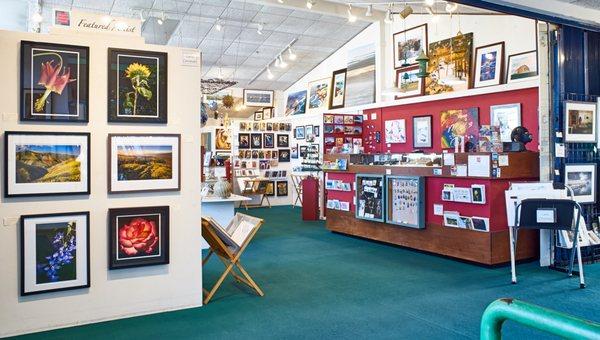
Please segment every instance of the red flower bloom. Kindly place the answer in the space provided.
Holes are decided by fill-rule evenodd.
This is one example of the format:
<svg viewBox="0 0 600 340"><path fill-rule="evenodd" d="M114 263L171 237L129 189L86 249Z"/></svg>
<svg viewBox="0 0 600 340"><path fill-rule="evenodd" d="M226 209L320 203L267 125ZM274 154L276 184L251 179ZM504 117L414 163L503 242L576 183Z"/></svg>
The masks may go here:
<svg viewBox="0 0 600 340"><path fill-rule="evenodd" d="M119 247L121 251L130 256L141 254L150 254L154 252L159 239L155 223L142 218L135 218L128 224L126 224L119 228Z"/></svg>
<svg viewBox="0 0 600 340"><path fill-rule="evenodd" d="M42 63L41 68L41 73L40 78L38 82L39 85L43 85L46 89L56 93L60 95L68 83L76 79L70 79L70 68L66 66L63 70L60 64L53 66L54 60L46 62ZM61 76L61 68L63 72Z"/></svg>

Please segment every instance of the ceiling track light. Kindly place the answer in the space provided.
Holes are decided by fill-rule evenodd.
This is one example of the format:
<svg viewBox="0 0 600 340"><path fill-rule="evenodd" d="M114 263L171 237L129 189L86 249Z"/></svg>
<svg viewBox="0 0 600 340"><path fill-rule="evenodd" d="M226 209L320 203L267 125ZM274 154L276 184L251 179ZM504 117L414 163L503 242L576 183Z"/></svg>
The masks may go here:
<svg viewBox="0 0 600 340"><path fill-rule="evenodd" d="M271 71L269 66L267 66L266 70L267 74L267 78L271 80L275 77L274 76L272 72Z"/></svg>
<svg viewBox="0 0 600 340"><path fill-rule="evenodd" d="M434 6L435 2L435 0L425 0L424 2L426 6Z"/></svg>
<svg viewBox="0 0 600 340"><path fill-rule="evenodd" d="M372 12L373 10L373 5L369 4L367 7L365 14L366 17L370 17L374 14Z"/></svg>
<svg viewBox="0 0 600 340"><path fill-rule="evenodd" d="M457 3L453 3L449 2L446 5L445 10L450 14L454 13L458 8L458 4Z"/></svg>
<svg viewBox="0 0 600 340"><path fill-rule="evenodd" d="M40 12L41 11L36 11L32 16L31 20L35 23L38 24L42 22L43 21L43 17Z"/></svg>
<svg viewBox="0 0 600 340"><path fill-rule="evenodd" d="M393 23L393 15L391 9L391 5L386 11L384 21L386 24L390 24Z"/></svg>
<svg viewBox="0 0 600 340"><path fill-rule="evenodd" d="M257 26L257 34L261 35L263 34L262 29L263 31L263 24L259 23Z"/></svg>
<svg viewBox="0 0 600 340"><path fill-rule="evenodd" d="M163 11L161 14L161 17L157 19L157 22L159 25L163 25L164 21L166 20L165 15L165 14Z"/></svg>
<svg viewBox="0 0 600 340"><path fill-rule="evenodd" d="M407 5L408 6L405 6L403 10L399 13L399 15L402 19L406 19L407 17L413 13L413 10L411 6Z"/></svg>
<svg viewBox="0 0 600 340"><path fill-rule="evenodd" d="M143 16L143 12L141 9L139 12L139 17L141 22L144 23L145 21L144 14Z"/></svg>
<svg viewBox="0 0 600 340"><path fill-rule="evenodd" d="M292 61L296 60L297 59L297 55L292 51L291 47L292 46L288 47L288 59Z"/></svg>
<svg viewBox="0 0 600 340"><path fill-rule="evenodd" d="M432 7L428 6L425 7L425 8L428 13L429 14L433 16L437 15L436 14Z"/></svg>
<svg viewBox="0 0 600 340"><path fill-rule="evenodd" d="M314 0L307 0L306 5L306 6L308 9L312 9L315 4L316 6L316 1Z"/></svg>
<svg viewBox="0 0 600 340"><path fill-rule="evenodd" d="M218 20L217 18L216 24L215 22L215 26L214 26L217 31L221 31L222 29L222 25L219 18Z"/></svg>
<svg viewBox="0 0 600 340"><path fill-rule="evenodd" d="M357 21L357 16L352 13L352 8L351 4L348 4L347 14L348 16L348 22L353 23Z"/></svg>
<svg viewBox="0 0 600 340"><path fill-rule="evenodd" d="M277 3L283 4L284 2L284 0L276 0L279 2Z"/></svg>
<svg viewBox="0 0 600 340"><path fill-rule="evenodd" d="M282 55L280 54L278 57L279 63L279 67L282 68L286 68L288 65L283 59Z"/></svg>

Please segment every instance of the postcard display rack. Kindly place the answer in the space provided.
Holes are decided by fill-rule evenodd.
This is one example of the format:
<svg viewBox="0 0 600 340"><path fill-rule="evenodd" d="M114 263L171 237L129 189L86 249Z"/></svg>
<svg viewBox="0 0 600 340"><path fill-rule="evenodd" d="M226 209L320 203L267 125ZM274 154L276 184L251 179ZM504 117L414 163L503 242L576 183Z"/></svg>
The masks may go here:
<svg viewBox="0 0 600 340"><path fill-rule="evenodd" d="M324 153L329 153L333 147L337 147L340 151L345 149L344 153L348 153L352 151L353 146L362 146L363 126L363 114L323 114L323 134L324 138L323 143L324 149Z"/></svg>
<svg viewBox="0 0 600 340"><path fill-rule="evenodd" d="M538 181L539 173L539 154L532 152L498 154L509 164L503 163L499 177L492 177L492 164L488 165L489 174L469 174L468 167L469 157L483 157L491 160L491 154L470 153L454 154L455 165L426 166L350 164L350 155L336 154L325 155L325 162L347 157L349 164L346 171L324 169L326 180L325 187L327 192L326 227L332 231L403 246L487 265L501 264L510 262L509 234L504 201L504 192L512 182ZM524 231L519 236L517 260L528 259L538 256L538 231ZM456 192L456 197L446 197L443 192ZM456 173L456 166L467 169L465 173ZM347 191L347 182L353 190ZM344 202L350 202L348 211Z"/></svg>

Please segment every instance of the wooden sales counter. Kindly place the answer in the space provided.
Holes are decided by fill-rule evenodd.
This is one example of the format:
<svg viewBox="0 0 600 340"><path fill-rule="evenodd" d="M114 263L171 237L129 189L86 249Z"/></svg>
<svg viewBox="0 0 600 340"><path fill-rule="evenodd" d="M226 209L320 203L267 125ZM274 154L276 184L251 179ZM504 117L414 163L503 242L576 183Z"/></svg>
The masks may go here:
<svg viewBox="0 0 600 340"><path fill-rule="evenodd" d="M326 209L326 226L331 231L370 239L486 265L496 265L510 262L508 224L507 224L504 192L512 182L537 181L539 177L539 154L533 152L501 153L502 161L499 165L500 176L494 177L452 176L451 166L394 166L372 165L349 165L347 171L325 170L326 179L354 183L356 174L400 175L425 177L425 229L416 229L355 218L355 191L326 190L325 200L334 199L350 203L350 211ZM489 232L444 226L443 216L434 213L434 205L443 205L443 211L457 211L462 216L489 218ZM485 186L485 204L466 203L442 200L442 191L445 185L453 185L457 187L470 187L475 184ZM537 231L524 230L519 233L517 260L533 259L539 255L539 235ZM455 154L455 165L467 164L467 155L487 155L480 153ZM327 154L324 159L331 161L341 158L349 158L349 155L335 155Z"/></svg>

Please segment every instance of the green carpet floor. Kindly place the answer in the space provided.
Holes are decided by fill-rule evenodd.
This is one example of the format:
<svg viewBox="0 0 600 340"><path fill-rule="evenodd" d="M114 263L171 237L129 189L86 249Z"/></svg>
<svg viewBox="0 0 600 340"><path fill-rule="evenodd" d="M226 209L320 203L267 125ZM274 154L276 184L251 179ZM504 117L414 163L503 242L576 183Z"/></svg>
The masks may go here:
<svg viewBox="0 0 600 340"><path fill-rule="evenodd" d="M536 262L518 266L519 285L511 285L509 267L489 269L448 259L332 233L326 230L323 222L302 222L299 210L288 207L275 207L271 209L252 209L249 214L264 218L266 222L242 258L243 264L265 292L265 297L258 297L235 285L232 279L227 279L211 303L204 307L108 322L34 334L24 337L32 339L162 339L188 338L203 339L320 339L324 338L399 339L478 339L481 313L490 302L501 297L512 297L600 322L600 265L585 266L588 288L580 290L576 277L569 279L562 273L538 267ZM545 335L508 322L503 330L508 339L539 338ZM222 264L214 257L204 269L205 286L211 285L222 271Z"/></svg>

